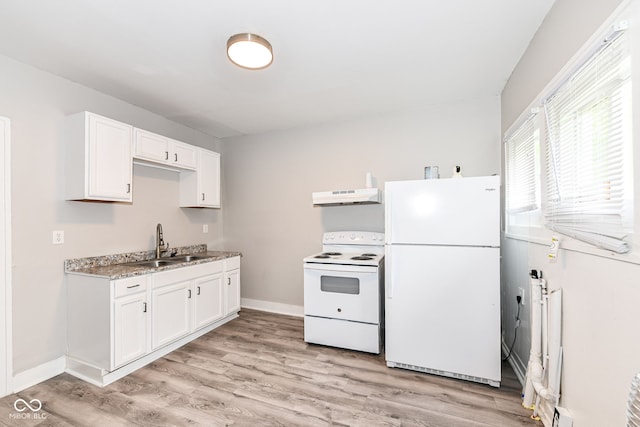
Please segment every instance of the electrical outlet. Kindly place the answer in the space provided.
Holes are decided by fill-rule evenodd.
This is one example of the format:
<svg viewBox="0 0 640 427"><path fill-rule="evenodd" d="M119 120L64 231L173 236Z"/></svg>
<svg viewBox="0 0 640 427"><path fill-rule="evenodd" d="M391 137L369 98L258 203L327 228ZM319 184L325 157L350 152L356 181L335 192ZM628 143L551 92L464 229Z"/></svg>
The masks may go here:
<svg viewBox="0 0 640 427"><path fill-rule="evenodd" d="M520 304L524 305L525 303L525 292L524 288L520 287L518 289L518 296L520 296L521 300L520 299Z"/></svg>
<svg viewBox="0 0 640 427"><path fill-rule="evenodd" d="M60 230L57 230L52 232L52 243L55 245L63 244L64 242L64 231Z"/></svg>
<svg viewBox="0 0 640 427"><path fill-rule="evenodd" d="M203 224L202 228L202 232L204 233L208 233L209 232L208 225L209 224Z"/></svg>

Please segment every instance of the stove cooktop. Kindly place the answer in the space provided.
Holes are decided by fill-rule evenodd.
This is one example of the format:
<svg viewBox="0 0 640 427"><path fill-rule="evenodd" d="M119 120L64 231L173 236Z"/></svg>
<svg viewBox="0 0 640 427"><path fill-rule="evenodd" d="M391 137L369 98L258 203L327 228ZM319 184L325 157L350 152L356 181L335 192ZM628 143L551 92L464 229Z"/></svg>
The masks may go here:
<svg viewBox="0 0 640 427"><path fill-rule="evenodd" d="M365 252L344 252L326 251L304 258L304 263L318 263L327 264L350 265L357 265L378 266L385 255Z"/></svg>

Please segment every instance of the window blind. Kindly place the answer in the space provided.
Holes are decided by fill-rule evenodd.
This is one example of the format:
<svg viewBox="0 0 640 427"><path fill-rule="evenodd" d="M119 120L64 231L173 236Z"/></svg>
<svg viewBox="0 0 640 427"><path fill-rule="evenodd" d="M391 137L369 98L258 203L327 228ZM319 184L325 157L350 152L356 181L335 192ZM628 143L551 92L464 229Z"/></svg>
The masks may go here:
<svg viewBox="0 0 640 427"><path fill-rule="evenodd" d="M550 229L605 249L620 253L628 252L627 236L632 227L631 201L633 196L631 173L625 158L630 156L631 146L631 79L630 60L626 34L621 33L594 54L551 96L544 101L544 111L547 124L546 141L547 189L546 196L546 226Z"/></svg>
<svg viewBox="0 0 640 427"><path fill-rule="evenodd" d="M506 207L508 214L516 214L539 209L539 159L539 131L537 127L537 114L533 112L506 140L506 177L505 181Z"/></svg>

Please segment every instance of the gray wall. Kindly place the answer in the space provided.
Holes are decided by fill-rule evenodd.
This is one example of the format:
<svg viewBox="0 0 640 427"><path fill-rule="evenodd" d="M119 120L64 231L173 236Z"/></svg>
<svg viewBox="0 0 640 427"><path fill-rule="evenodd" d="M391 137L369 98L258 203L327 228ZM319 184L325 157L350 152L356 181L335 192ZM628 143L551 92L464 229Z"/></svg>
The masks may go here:
<svg viewBox="0 0 640 427"><path fill-rule="evenodd" d="M532 268L542 269L551 289L563 288L563 336L564 358L562 377L562 397L560 404L572 412L575 427L625 425L626 402L631 379L640 369L640 341L638 331L638 308L640 304L640 287L637 279L640 274L640 265L560 249L558 264L549 264L546 259L547 246L506 238L503 244L503 322L508 335L504 339L510 343L513 336L515 298L518 286L528 288L528 270ZM506 130L555 75L603 23L622 1L616 0L598 1L558 0L509 80L502 94L502 130ZM525 309L515 348L515 361L522 366L528 362L530 344L529 311Z"/></svg>
<svg viewBox="0 0 640 427"><path fill-rule="evenodd" d="M304 257L321 250L322 232L351 229L384 232L384 205L312 207L311 192L365 187L365 173L371 172L378 187L383 190L385 181L423 179L425 165L439 165L442 177L451 177L451 167L460 164L466 176L499 174L500 166L499 98L492 97L454 104L427 107L354 121L260 135L225 139L223 143L223 174L225 205L224 237L226 245L243 251L242 296L247 305L247 299L286 305L293 311L301 311L303 300L302 261Z"/></svg>
<svg viewBox="0 0 640 427"><path fill-rule="evenodd" d="M66 346L66 308L63 263L64 259L153 249L156 223L163 223L166 238L172 246L201 243L216 247L221 243L222 211L205 209L182 209L178 207L179 186L178 175L174 172L136 166L134 172L134 203L130 205L120 204L72 202L62 200L64 180L64 156L65 142L62 132L63 117L76 112L87 110L196 145L216 150L220 148L217 139L172 122L127 103L4 57L0 56L0 115L11 118L12 136L13 353L14 373L19 373L64 355ZM57 246L52 245L52 230L65 230L65 244ZM201 226L209 223L209 234L203 234Z"/></svg>

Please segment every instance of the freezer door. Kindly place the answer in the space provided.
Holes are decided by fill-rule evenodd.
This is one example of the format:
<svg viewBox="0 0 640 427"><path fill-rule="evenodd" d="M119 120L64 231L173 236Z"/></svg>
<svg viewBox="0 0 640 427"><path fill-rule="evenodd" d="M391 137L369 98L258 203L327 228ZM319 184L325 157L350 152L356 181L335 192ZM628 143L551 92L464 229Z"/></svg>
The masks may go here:
<svg viewBox="0 0 640 427"><path fill-rule="evenodd" d="M500 176L466 178L385 182L385 217L386 225L385 234L387 243L481 246L500 246Z"/></svg>
<svg viewBox="0 0 640 427"><path fill-rule="evenodd" d="M387 290L385 298L386 344L386 361L406 365L413 369L453 376L462 375L476 381L480 378L499 383L501 375L499 248L446 247L426 246L389 245L386 254L386 283Z"/></svg>

